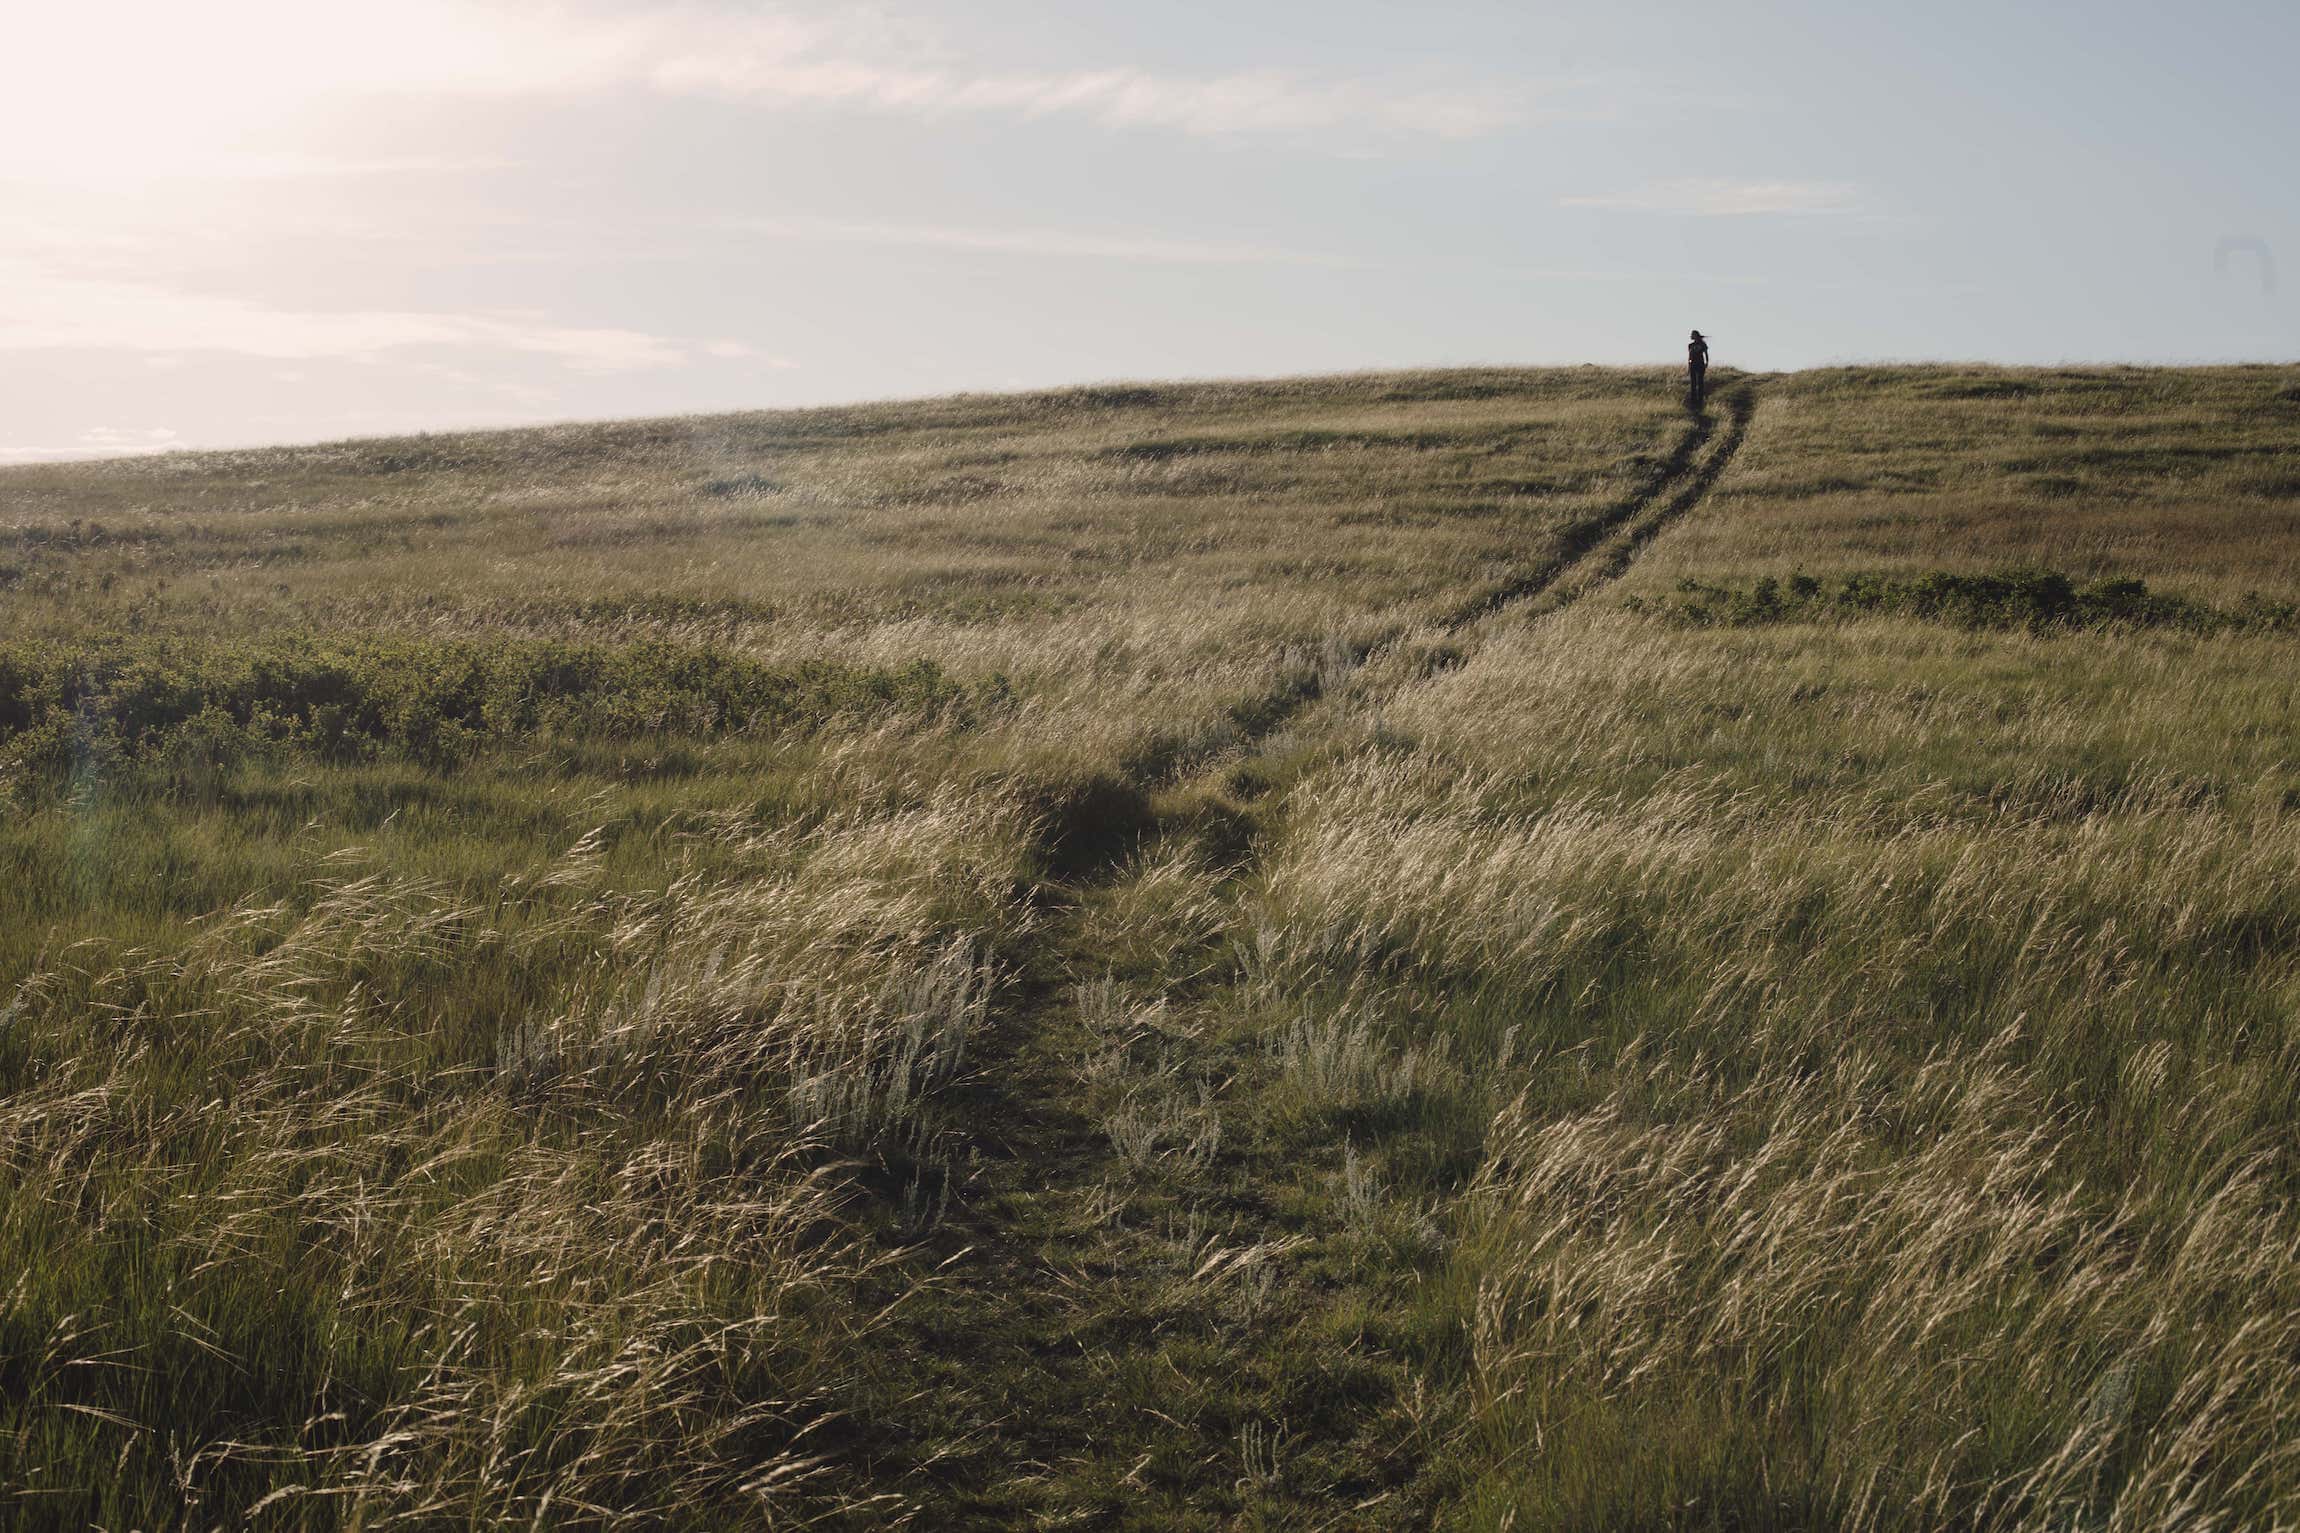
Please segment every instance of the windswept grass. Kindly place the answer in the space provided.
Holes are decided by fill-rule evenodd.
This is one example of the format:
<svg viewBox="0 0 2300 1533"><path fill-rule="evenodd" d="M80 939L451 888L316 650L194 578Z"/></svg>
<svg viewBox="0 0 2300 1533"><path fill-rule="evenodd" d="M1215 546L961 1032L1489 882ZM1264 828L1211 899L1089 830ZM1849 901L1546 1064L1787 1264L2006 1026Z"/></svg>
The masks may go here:
<svg viewBox="0 0 2300 1533"><path fill-rule="evenodd" d="M2200 369L1822 369L1782 379L1768 391L1762 427L1703 516L1647 559L1629 586L1640 593L1666 589L1681 577L1741 582L1802 568L1819 577L1864 571L1900 576L1940 569L1969 574L2015 566L2059 570L2079 581L2137 577L2180 594L2231 604L2251 591L2288 601L2300 586L2300 386L2291 369L2259 366Z"/></svg>
<svg viewBox="0 0 2300 1533"><path fill-rule="evenodd" d="M1717 418L1686 417L1663 374L1508 370L1146 387L198 455L0 473L0 1521L31 1527L408 1526L2180 1529L2300 1524L2300 757L2292 375L2241 370L1869 369L1716 381Z"/></svg>
<svg viewBox="0 0 2300 1533"><path fill-rule="evenodd" d="M691 869L653 894L610 888L596 836L480 897L327 859L287 902L243 903L196 924L166 953L84 941L48 958L15 988L0 1056L0 1161L8 1171L0 1234L14 1278L0 1309L11 1386L0 1414L18 1516L123 1527L167 1515L228 1522L272 1506L289 1522L606 1520L747 1521L880 1496L811 1445L837 1421L857 1354L884 1323L864 1284L890 1258L854 1230L842 1156L898 1168L925 1154L937 1134L930 1104L982 1027L1000 928L964 920L965 891L1013 878L1014 828L931 807L901 816L836 820L804 833L721 824L683 855Z"/></svg>

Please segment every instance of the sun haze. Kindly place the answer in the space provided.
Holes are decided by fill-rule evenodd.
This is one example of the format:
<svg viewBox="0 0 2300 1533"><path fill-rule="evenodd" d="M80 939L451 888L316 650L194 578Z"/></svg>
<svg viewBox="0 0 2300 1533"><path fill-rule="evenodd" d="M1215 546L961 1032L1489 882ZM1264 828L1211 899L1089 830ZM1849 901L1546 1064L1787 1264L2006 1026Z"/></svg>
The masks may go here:
<svg viewBox="0 0 2300 1533"><path fill-rule="evenodd" d="M19 8L1 88L0 461L470 424L879 397L1124 376L1253 374L1472 361L1662 361L1690 321L1715 334L1721 361L1773 367L1860 358L2213 360L2275 356L2300 337L2274 261L2300 245L2281 155L2300 118L2281 71L2300 35L2289 7L1926 7L1890 18L1785 0L1740 7L1296 4L870 6L412 0L388 6L133 1Z"/></svg>
<svg viewBox="0 0 2300 1533"><path fill-rule="evenodd" d="M2300 1530L2300 382L2290 280L2293 6L1296 1L674 0L21 2L0 43L0 1529L912 1530L2031 1533Z"/></svg>

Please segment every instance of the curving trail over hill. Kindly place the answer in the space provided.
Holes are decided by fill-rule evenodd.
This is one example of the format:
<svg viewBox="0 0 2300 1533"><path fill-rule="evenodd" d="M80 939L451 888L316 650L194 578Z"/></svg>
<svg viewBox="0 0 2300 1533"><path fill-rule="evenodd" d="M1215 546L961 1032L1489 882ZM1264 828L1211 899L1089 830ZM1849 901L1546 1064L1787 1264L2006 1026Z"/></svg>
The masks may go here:
<svg viewBox="0 0 2300 1533"><path fill-rule="evenodd" d="M1075 810L1116 815L1126 832L1094 839L1088 856L1056 861L1067 877L1037 892L1051 919L1000 1007L960 1115L978 1158L929 1245L939 1281L910 1319L904 1337L935 1375L929 1422L888 1434L866 1448L904 1461L931 1525L998 1527L1084 1516L1096 1526L1218 1526L1243 1513L1289 1526L1395 1528L1430 1516L1414 1446L1394 1440L1393 1414L1414 1388L1409 1374L1335 1385L1332 1398L1281 1403L1305 1299L1279 1273L1316 1260L1314 1226L1271 1192L1350 1156L1346 1143L1242 1152L1218 1136L1223 1117L1253 1111L1252 1062L1230 1041L1163 1024L1221 982L1213 955L1180 955L1147 1011L1121 1016L1091 929L1097 907L1127 899L1156 865L1148 854L1162 843L1191 843L1226 860L1232 899L1253 888L1265 842L1287 811L1284 792L1236 792L1278 766L1276 745L1316 731L1318 712L1368 708L1435 673L1385 664L1424 632L1398 631L1313 687L1283 680L1246 710L1249 721L1220 755L1154 762L1120 793ZM1669 453L1609 507L1569 527L1435 625L1451 646L1440 669L1460 664L1486 633L1550 616L1619 577L1653 536L1696 509L1728 469L1750 428L1763 380L1746 378L1717 391L1723 414L1698 413ZM1149 1228L1112 1218L1110 1190L1130 1154L1191 1184ZM1113 1050L1151 1079L1142 1094L1140 1150L1082 1106L1110 1097L1112 1084L1087 1077ZM1192 1414L1169 1409L1157 1375L1183 1369L1215 1395ZM1172 1218L1203 1218L1207 1205L1222 1211L1194 1242L1187 1271L1172 1262ZM1324 1460L1329 1483L1316 1487L1279 1461ZM1076 1504L1078 1486L1105 1487L1097 1505Z"/></svg>
<svg viewBox="0 0 2300 1533"><path fill-rule="evenodd" d="M2300 1525L2300 1069L2300 383L2289 368L1859 368L1719 380L1708 414L1686 415L1664 370L1495 369L1111 387L0 469L0 1267L0 1523L38 1527L239 1524L664 1527L2177 1529Z"/></svg>

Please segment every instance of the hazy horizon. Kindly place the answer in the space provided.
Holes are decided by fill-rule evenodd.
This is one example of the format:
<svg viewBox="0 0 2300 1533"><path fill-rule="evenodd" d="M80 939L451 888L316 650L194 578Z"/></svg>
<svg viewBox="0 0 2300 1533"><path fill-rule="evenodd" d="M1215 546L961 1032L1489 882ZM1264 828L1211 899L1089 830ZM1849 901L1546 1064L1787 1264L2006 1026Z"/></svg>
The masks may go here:
<svg viewBox="0 0 2300 1533"><path fill-rule="evenodd" d="M1723 364L1771 371L1841 363L2170 364L2284 360L2300 353L2300 322L2275 264L2300 238L2277 152L2300 122L2279 73L2300 37L2300 17L2225 3L2175 16L2130 3L2008 13L1960 3L1887 20L1782 0L1725 13L1664 6L1300 5L1049 8L995 0L952 11L859 6L418 1L372 12L236 0L194 11L139 1L28 18L0 110L0 464L408 432L805 406L1130 379L1236 378L1459 365L1669 364L1698 325Z"/></svg>
<svg viewBox="0 0 2300 1533"><path fill-rule="evenodd" d="M342 434L176 443L146 448L131 445L46 456L0 458L0 471L12 466L109 461L212 451L305 447L461 433L532 430L760 413L853 409L928 403L940 399L1045 393L1118 386L1258 385L1307 379L1492 369L1637 371L1646 369L1681 370L1681 364L1646 361L1607 363L1472 359L1438 364L1407 363L1315 373L1081 377L988 388L959 388L927 394L884 394L767 404L735 404L684 412L636 410L604 414L466 420L455 424ZM1984 358L1844 358L1784 369L1738 369L1774 378L1837 368L1889 370L2133 371L2300 366L2300 362L2264 359L2137 363L2109 358L2071 358L2050 362L2005 362Z"/></svg>

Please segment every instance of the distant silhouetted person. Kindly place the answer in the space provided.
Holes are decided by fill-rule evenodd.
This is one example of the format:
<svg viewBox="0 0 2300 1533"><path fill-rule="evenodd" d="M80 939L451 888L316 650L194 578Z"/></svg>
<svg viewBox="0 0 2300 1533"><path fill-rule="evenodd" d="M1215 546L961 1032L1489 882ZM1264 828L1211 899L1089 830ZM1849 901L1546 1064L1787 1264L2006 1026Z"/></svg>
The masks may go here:
<svg viewBox="0 0 2300 1533"><path fill-rule="evenodd" d="M1688 366L1690 386L1690 402L1696 409L1705 403L1705 378L1709 355L1709 346L1698 329L1692 331L1688 351Z"/></svg>

